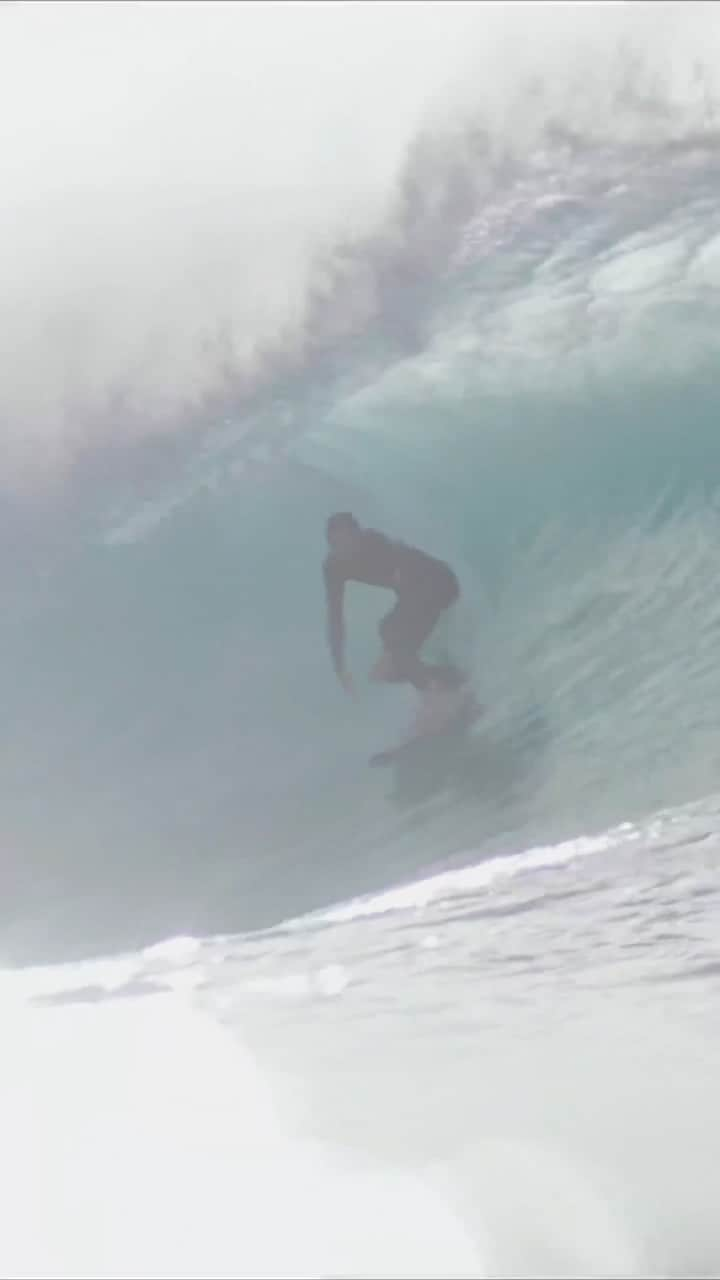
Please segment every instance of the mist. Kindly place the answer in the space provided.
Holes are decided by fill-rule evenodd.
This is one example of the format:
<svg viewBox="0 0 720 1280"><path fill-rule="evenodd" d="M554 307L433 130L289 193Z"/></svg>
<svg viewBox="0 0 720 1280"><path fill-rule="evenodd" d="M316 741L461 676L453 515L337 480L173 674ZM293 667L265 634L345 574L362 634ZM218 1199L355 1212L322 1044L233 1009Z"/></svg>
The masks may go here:
<svg viewBox="0 0 720 1280"><path fill-rule="evenodd" d="M435 188L434 161L440 174L466 123L481 121L487 149L537 147L549 122L582 130L659 132L707 126L714 117L711 67L720 45L720 14L703 4L579 6L427 4L65 4L54 2L0 6L0 427L3 443L3 485L22 489L61 479L81 452L111 431L128 440L171 432L209 402L232 370L234 388L251 390L272 373L274 355L292 350L301 361L309 323L317 321L318 283L339 246L360 245L340 312L349 326L371 324L377 305L372 276L356 266L366 249L371 260L379 242L399 252ZM422 176L422 193L407 175Z"/></svg>

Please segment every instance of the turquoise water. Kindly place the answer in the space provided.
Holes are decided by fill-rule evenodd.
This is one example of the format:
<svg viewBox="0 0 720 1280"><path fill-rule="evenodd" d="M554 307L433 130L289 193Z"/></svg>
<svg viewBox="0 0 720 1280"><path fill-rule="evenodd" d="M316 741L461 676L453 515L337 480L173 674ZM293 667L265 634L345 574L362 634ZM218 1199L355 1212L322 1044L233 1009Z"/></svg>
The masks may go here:
<svg viewBox="0 0 720 1280"><path fill-rule="evenodd" d="M2 121L22 121L4 239L1 414L9 446L0 482L0 695L3 712L0 913L2 1273L33 1276L453 1276L718 1274L718 885L720 417L720 153L711 70L717 25L708 6L614 6L616 30L636 37L636 58L610 39L609 8L482 10L471 87L452 127L429 102L452 31L420 6L331 10L356 28L322 28L324 9L261 10L199 9L102 9L102 39L79 12L48 10L3 6L3 36L28 22L30 61L0 45ZM345 699L326 654L322 573L325 519L337 508L448 559L460 577L463 600L438 640L469 666L484 713L468 735L427 743L386 770L368 769L368 757L403 733L415 710L412 691L366 682L387 597L362 587L348 591L349 654L360 697ZM395 150L393 197L353 216ZM65 80L54 98L36 87L60 68ZM313 262L298 304L298 254Z"/></svg>
<svg viewBox="0 0 720 1280"><path fill-rule="evenodd" d="M462 140L425 179L448 197L408 218L404 243L379 263L375 240L362 242L356 254L376 279L377 313L351 339L324 337L291 375L284 367L242 412L230 402L136 490L125 481L89 494L76 486L72 518L49 515L34 539L30 573L13 573L3 632L7 732L5 822L13 890L8 953L57 955L177 933L251 928L463 861L468 848L487 856L594 831L706 795L715 788L718 609L713 584L719 518L716 359L717 155L713 136L674 144L596 146L563 139L514 165L488 172L484 140ZM462 637L487 714L464 751L371 775L365 760L402 730L413 709L405 691L364 689L359 706L346 706L335 685L325 651L321 570L325 516L350 505L359 517L450 559L463 583ZM349 599L351 656L361 678L373 660L383 595L358 588ZM317 307L326 320L348 303L340 281Z"/></svg>

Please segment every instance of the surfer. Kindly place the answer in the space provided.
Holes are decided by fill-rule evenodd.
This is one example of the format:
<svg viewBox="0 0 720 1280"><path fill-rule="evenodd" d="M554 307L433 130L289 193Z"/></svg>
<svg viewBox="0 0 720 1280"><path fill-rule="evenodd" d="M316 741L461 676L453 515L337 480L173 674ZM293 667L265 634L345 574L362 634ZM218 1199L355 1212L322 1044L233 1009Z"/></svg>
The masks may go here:
<svg viewBox="0 0 720 1280"><path fill-rule="evenodd" d="M460 593L457 577L450 566L415 547L390 538L376 530L362 527L350 512L337 512L328 519L326 529L329 552L324 562L324 576L327 610L328 642L335 672L346 693L354 693L353 681L345 663L344 589L348 580L395 591L396 605L382 618L378 629L384 650L369 675L372 681L410 683L423 695L439 690L457 689L466 683L467 676L452 664L430 664L419 659L419 651L435 627L442 613L458 600Z"/></svg>

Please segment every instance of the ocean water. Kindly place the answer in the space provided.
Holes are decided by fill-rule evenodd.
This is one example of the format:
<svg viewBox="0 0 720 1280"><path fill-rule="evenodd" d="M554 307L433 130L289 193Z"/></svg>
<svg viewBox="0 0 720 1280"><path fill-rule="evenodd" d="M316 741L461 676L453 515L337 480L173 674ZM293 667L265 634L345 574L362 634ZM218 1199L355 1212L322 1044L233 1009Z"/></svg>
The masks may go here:
<svg viewBox="0 0 720 1280"><path fill-rule="evenodd" d="M220 361L210 394L171 408L171 432L139 436L131 376L102 410L107 431L79 449L53 489L3 495L1 674L4 718L0 946L3 1274L57 1276L328 1276L705 1275L720 1274L719 941L720 604L716 585L720 522L720 148L711 56L720 35L711 6L691 5L684 43L654 48L674 6L644 5L636 23L649 63L603 54L593 72L608 91L571 111L551 95L572 65L526 81L517 70L514 114L469 107L450 125L419 129L401 158L390 205L370 229L331 242L296 329L268 342L251 377ZM387 769L369 770L368 757L400 735L414 712L411 692L366 684L387 599L362 587L347 592L349 651L361 695L352 703L335 686L325 646L321 566L326 516L338 507L451 561L462 582L462 601L441 640L471 668L483 715L468 733L427 743Z"/></svg>

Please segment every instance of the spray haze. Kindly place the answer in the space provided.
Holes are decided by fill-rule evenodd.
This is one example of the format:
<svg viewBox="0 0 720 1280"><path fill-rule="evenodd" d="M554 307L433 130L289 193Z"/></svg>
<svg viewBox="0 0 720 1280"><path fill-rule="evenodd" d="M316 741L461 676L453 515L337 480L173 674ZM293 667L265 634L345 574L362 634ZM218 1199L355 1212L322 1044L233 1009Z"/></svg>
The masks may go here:
<svg viewBox="0 0 720 1280"><path fill-rule="evenodd" d="M3 7L0 18L0 148L3 198L0 208L0 266L2 285L0 421L5 438L5 481L55 475L89 442L110 429L128 436L168 431L231 382L236 394L266 385L276 367L313 358L313 334L331 338L369 322L386 303L395 279L387 264L416 239L408 270L423 274L448 211L465 218L481 176L462 142L466 183L459 196L452 157L462 119L483 123L484 159L511 145L535 145L548 121L612 133L614 114L651 130L707 120L708 79L698 62L701 49L710 63L720 26L706 6L625 6L362 5L38 4ZM334 256L337 245L353 245L354 258ZM434 131L440 141L424 149L418 140Z"/></svg>

